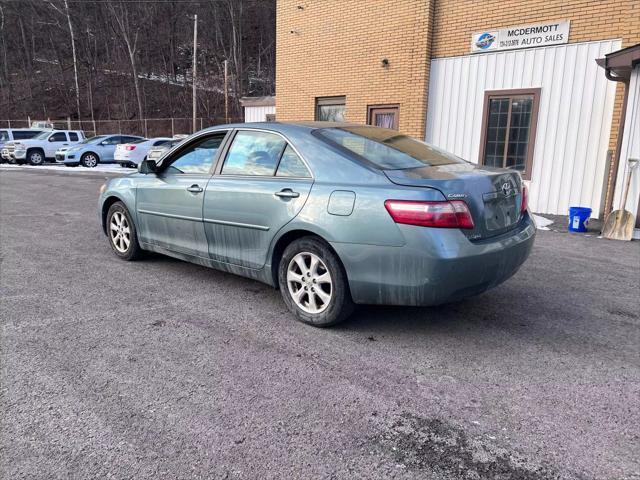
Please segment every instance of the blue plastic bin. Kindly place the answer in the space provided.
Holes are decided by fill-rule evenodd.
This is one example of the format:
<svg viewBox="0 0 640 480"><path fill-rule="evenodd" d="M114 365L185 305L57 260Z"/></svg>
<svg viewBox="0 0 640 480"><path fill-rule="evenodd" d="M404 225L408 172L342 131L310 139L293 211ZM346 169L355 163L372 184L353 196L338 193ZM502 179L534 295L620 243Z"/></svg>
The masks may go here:
<svg viewBox="0 0 640 480"><path fill-rule="evenodd" d="M592 210L591 208L581 207L570 207L569 212L569 221L568 230L572 232L587 232L587 224L591 214Z"/></svg>

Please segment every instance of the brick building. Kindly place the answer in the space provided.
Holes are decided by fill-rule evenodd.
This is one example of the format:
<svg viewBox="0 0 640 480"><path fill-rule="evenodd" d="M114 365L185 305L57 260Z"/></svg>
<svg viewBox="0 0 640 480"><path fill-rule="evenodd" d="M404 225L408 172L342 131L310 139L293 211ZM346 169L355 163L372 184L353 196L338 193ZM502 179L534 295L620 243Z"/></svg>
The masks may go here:
<svg viewBox="0 0 640 480"><path fill-rule="evenodd" d="M634 60L620 78L603 64L608 55L640 43L640 3L636 0L504 0L492 6L468 0L277 0L276 108L278 121L325 119L374 124L396 129L440 146L471 162L517 168L529 183L532 210L542 213L565 214L571 204L593 208L593 217L601 216L620 195L614 189L615 177L623 177L627 158L619 158L622 151L632 154L640 136L640 107L640 82L634 82ZM640 177L633 182L629 203L633 212L637 212Z"/></svg>

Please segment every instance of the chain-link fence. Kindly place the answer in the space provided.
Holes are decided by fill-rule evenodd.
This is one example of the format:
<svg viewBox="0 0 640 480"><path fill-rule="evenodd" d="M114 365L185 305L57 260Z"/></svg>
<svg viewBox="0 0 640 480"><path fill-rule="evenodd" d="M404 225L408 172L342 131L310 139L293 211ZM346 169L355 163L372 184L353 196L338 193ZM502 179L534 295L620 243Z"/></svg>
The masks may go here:
<svg viewBox="0 0 640 480"><path fill-rule="evenodd" d="M83 130L87 137L103 134L113 134L118 133L143 136L148 138L159 137L172 137L179 134L188 134L193 133L193 118L147 118L140 120L84 120L80 121L74 120L36 120L32 119L0 120L0 128L27 128L37 123L39 126L45 125L50 128L77 130ZM208 127L227 123L224 118L215 118L197 117L196 122L196 131ZM237 118L230 118L229 123L244 121Z"/></svg>

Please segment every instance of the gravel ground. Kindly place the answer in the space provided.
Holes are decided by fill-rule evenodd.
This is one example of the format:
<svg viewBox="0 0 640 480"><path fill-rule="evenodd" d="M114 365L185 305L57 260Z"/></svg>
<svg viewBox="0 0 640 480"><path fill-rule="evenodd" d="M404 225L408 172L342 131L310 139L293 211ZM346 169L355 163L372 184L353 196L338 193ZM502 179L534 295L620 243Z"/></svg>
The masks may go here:
<svg viewBox="0 0 640 480"><path fill-rule="evenodd" d="M97 221L96 204L101 174L72 175L50 171L8 169L0 172L1 325L0 388L0 474L4 478L252 478L615 479L640 479L640 242L624 243L552 231L539 233L531 259L512 280L478 297L438 308L361 308L351 320L337 328L319 330L294 321L275 290L256 282L157 255L136 263L121 262L112 253Z"/></svg>

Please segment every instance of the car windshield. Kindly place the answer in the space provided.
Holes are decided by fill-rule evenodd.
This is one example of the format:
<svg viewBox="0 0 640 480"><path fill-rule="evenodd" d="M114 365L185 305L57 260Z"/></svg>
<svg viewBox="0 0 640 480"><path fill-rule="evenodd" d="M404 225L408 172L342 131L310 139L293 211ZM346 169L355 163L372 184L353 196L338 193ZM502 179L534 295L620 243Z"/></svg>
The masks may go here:
<svg viewBox="0 0 640 480"><path fill-rule="evenodd" d="M0 130L0 141L4 141L9 140L9 136L7 131L5 130Z"/></svg>
<svg viewBox="0 0 640 480"><path fill-rule="evenodd" d="M38 140L44 139L47 139L48 137L51 133L51 131L44 131L32 138Z"/></svg>
<svg viewBox="0 0 640 480"><path fill-rule="evenodd" d="M97 143L101 141L107 137L106 135L99 135L101 136L96 136L86 139L79 143L84 144L90 144Z"/></svg>
<svg viewBox="0 0 640 480"><path fill-rule="evenodd" d="M337 145L355 154L359 157L381 169L405 169L429 166L438 166L465 162L463 160L438 148L393 130L368 126L355 126L351 127L327 128L317 130L319 137Z"/></svg>

